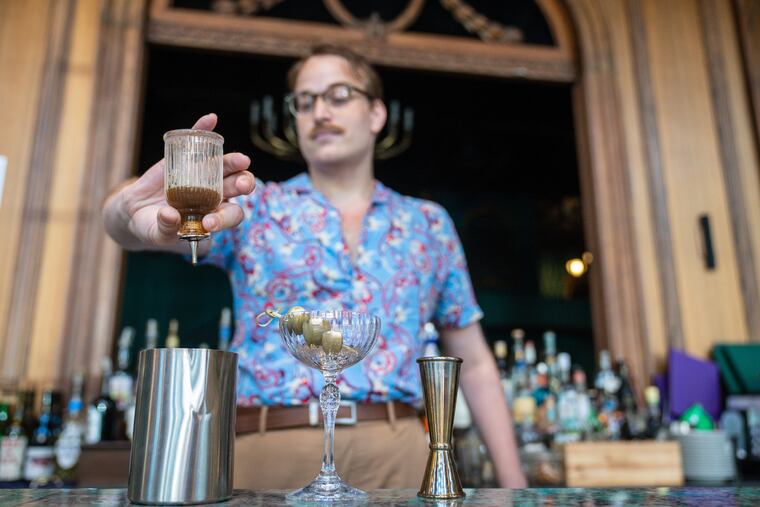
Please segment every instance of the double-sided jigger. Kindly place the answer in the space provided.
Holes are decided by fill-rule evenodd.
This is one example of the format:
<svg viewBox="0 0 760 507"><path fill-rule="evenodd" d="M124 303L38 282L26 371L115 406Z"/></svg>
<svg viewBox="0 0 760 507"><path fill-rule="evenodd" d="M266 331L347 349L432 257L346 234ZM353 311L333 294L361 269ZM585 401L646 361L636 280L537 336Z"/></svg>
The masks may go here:
<svg viewBox="0 0 760 507"><path fill-rule="evenodd" d="M460 368L463 359L450 357L426 357L417 359L420 369L430 437L429 455L423 480L418 496L423 498L440 500L461 498L465 496L456 468L451 440Z"/></svg>

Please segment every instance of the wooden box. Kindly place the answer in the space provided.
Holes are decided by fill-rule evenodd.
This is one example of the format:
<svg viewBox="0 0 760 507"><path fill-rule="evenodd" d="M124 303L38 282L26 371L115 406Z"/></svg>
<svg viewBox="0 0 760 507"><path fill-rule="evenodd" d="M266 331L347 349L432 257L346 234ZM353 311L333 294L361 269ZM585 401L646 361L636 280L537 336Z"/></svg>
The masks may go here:
<svg viewBox="0 0 760 507"><path fill-rule="evenodd" d="M683 472L679 442L641 441L620 441L618 442L578 442L565 444L563 451L566 485L570 487L634 487L657 486L679 486L683 484Z"/></svg>

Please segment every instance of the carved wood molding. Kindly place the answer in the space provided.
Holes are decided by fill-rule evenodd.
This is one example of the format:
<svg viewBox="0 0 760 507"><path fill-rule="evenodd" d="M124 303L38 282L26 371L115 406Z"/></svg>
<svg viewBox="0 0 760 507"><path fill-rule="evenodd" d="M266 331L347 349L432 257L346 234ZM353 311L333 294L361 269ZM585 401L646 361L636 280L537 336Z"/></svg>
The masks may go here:
<svg viewBox="0 0 760 507"><path fill-rule="evenodd" d="M390 33L404 30L416 20L420 13L424 5L425 0L409 0L409 2L401 14L391 21L386 22L379 20L372 19L366 20L359 20L346 8L340 0L322 0L330 13L346 27L361 29L369 34L382 37Z"/></svg>
<svg viewBox="0 0 760 507"><path fill-rule="evenodd" d="M103 0L102 5L101 28L98 42L97 71L91 120L91 135L88 145L86 175L82 182L82 199L77 235L76 249L72 257L70 293L64 325L66 343L64 349L62 375L69 379L74 372L86 368L92 378L97 376L100 357L111 354L119 306L123 252L105 235L100 206L110 190L133 173L139 99L142 81L144 42L143 28L146 11L146 0ZM88 382L88 390L97 388L97 383Z"/></svg>
<svg viewBox="0 0 760 507"><path fill-rule="evenodd" d="M391 66L557 82L573 82L577 76L572 48L531 45L490 44L475 40L446 36L410 33L393 33L383 40L370 39L362 31L318 23L264 18L244 18L169 7L169 0L155 0L151 10L148 31L148 40L155 43L178 46L293 57L304 56L315 44L328 42L347 45L369 58L373 63Z"/></svg>
<svg viewBox="0 0 760 507"><path fill-rule="evenodd" d="M760 151L760 27L760 0L735 0L735 7L744 65L747 78L747 85L752 106L755 129L755 137Z"/></svg>
<svg viewBox="0 0 760 507"><path fill-rule="evenodd" d="M624 357L631 370L633 379L639 393L651 375L653 367L648 342L644 337L645 307L638 269L636 249L631 211L633 207L630 186L619 93L615 79L615 70L609 22L605 17L603 2L608 0L568 0L567 5L577 28L579 53L583 70L576 90L581 178L587 236L595 257L592 291L594 330L598 348L609 348L614 357Z"/></svg>
<svg viewBox="0 0 760 507"><path fill-rule="evenodd" d="M739 156L735 140L736 136L729 94L729 85L725 76L726 68L721 40L734 34L721 33L720 14L714 0L700 0L699 5L700 16L708 61L708 71L710 76L712 96L712 105L717 127L721 160L733 235L740 284L742 292L747 329L752 340L760 340L760 291L757 285L757 263L754 257L750 227L747 216L748 209L744 193L745 184L742 177Z"/></svg>
<svg viewBox="0 0 760 507"><path fill-rule="evenodd" d="M660 139L652 81L650 74L649 53L643 16L642 7L639 2L627 0L627 9L631 30L631 39L640 106L642 136L648 169L647 176L652 208L652 219L655 230L655 246L657 254L661 289L668 341L670 347L683 349L685 345L676 275L667 197L660 143Z"/></svg>
<svg viewBox="0 0 760 507"><path fill-rule="evenodd" d="M23 225L20 234L12 283L13 302L10 306L5 333L7 340L0 356L1 376L9 381L22 377L26 370L29 342L33 325L48 215L51 183L53 178L53 162L63 101L66 58L71 41L75 4L73 0L53 1L49 17L49 30L47 44L47 56L44 63L36 124L31 145L32 150L23 205Z"/></svg>

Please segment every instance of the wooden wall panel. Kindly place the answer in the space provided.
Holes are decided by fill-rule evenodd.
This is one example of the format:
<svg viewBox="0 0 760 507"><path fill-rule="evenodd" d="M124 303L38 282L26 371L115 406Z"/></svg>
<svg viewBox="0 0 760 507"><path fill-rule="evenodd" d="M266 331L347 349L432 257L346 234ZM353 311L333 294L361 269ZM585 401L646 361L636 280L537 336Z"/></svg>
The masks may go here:
<svg viewBox="0 0 760 507"><path fill-rule="evenodd" d="M0 3L0 121L5 128L0 129L0 153L9 154L8 177L1 211L4 218L4 246L0 251L0 366L0 375L7 380L15 380L25 369L37 281L39 276L38 261L44 242L44 228L49 191L50 165L56 137L60 95L57 70L68 41L68 13L72 3L67 1L33 0L25 2L6 0Z"/></svg>
<svg viewBox="0 0 760 507"><path fill-rule="evenodd" d="M644 359L650 363L650 371L662 369L667 352L668 340L661 283L662 272L660 266L662 260L657 254L653 208L650 190L649 169L645 155L646 146L643 137L641 108L637 89L638 85L627 0L615 0L602 3L607 22L611 28L611 46L615 60L614 71L616 83L620 91L620 109L626 148L625 152L631 199L631 213L635 238L636 258L638 268L643 322L642 327L643 335L638 338L648 343L650 357Z"/></svg>
<svg viewBox="0 0 760 507"><path fill-rule="evenodd" d="M736 242L735 249L740 275L749 339L760 342L760 166L753 122L752 105L746 86L748 82L744 73L737 23L731 3L720 0L700 0L705 43L709 49L714 112L717 121L723 161L723 167ZM758 13L756 22L760 22L760 2L755 2ZM760 23L754 29L760 33Z"/></svg>
<svg viewBox="0 0 760 507"><path fill-rule="evenodd" d="M746 339L747 331L734 248L734 241L722 173L722 167L711 100L710 83L696 0L675 0L666 2L644 0L643 13L646 27L652 83L659 132L678 289L686 349L705 357L716 340L740 341ZM711 222L717 265L716 270L708 271L704 265L698 219L701 214L707 214Z"/></svg>
<svg viewBox="0 0 760 507"><path fill-rule="evenodd" d="M38 384L58 381L62 367L61 360L65 340L63 324L66 320L68 290L71 279L70 265L75 246L76 230L80 219L81 186L86 168L85 160L88 144L91 140L90 126L98 35L101 10L100 0L78 0L73 20L71 45L66 61L63 80L64 92L57 148L53 166L45 241L46 247L40 260L41 266L33 328L30 341L26 378Z"/></svg>
<svg viewBox="0 0 760 507"><path fill-rule="evenodd" d="M69 289L70 296L66 302L66 319L63 323L66 345L62 360L64 373L68 375L85 364L91 373L97 372L100 357L112 351L120 295L122 251L105 234L101 216L101 205L108 192L134 172L135 139L137 134L139 102L143 80L144 25L146 0L104 0L101 15L101 27L97 51L97 75L94 85L92 118L86 164L87 172L81 183L80 221L76 233L76 248L70 260L72 279Z"/></svg>
<svg viewBox="0 0 760 507"><path fill-rule="evenodd" d="M598 348L608 348L614 357L625 357L639 388L648 378L650 367L648 344L644 339L642 304L636 255L634 227L631 215L631 193L626 156L624 129L620 107L620 91L617 87L614 72L614 54L612 50L612 33L615 27L611 27L603 7L607 0L572 0L568 5L577 29L581 69L581 75L575 91L576 121L579 144L579 160L584 216L584 226L589 244L595 258L591 273L595 340Z"/></svg>
<svg viewBox="0 0 760 507"><path fill-rule="evenodd" d="M15 254L22 222L23 196L25 192L27 170L31 156L31 146L40 90L39 86L30 86L30 83L39 83L45 59L49 6L45 0L18 2L10 0L0 0L0 91L0 124L5 126L0 129L0 153L8 157L8 166L0 210L0 214L3 218L3 246L0 250L0 356L15 355L7 346L6 322L12 299L12 282L15 263ZM19 48L15 42L22 39L28 43ZM0 382L11 376L4 372L0 376Z"/></svg>
<svg viewBox="0 0 760 507"><path fill-rule="evenodd" d="M120 281L121 252L106 237L100 218L100 206L108 190L131 174L143 69L145 0L0 0L0 121L14 129L0 129L0 153L10 155L9 178L2 210L7 236L0 257L0 381L30 381L38 386L65 381L75 370L86 370L91 378L98 369L98 357L111 353Z"/></svg>
<svg viewBox="0 0 760 507"><path fill-rule="evenodd" d="M744 66L743 71L745 75L753 112L757 146L760 147L760 27L760 0L734 0L737 20L736 27L740 38Z"/></svg>

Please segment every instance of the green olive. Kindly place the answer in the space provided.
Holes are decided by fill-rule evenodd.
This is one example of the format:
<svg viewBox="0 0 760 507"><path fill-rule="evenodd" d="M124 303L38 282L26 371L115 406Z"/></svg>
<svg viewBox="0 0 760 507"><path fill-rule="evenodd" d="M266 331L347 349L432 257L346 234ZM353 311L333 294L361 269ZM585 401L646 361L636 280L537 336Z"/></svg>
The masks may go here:
<svg viewBox="0 0 760 507"><path fill-rule="evenodd" d="M302 331L307 344L311 345L320 346L322 343L322 336L324 332L329 331L330 327L329 322L325 321L321 318L317 317L313 317L303 322Z"/></svg>
<svg viewBox="0 0 760 507"><path fill-rule="evenodd" d="M287 323L287 327L290 332L299 335L303 333L303 325L310 318L308 313L302 306L293 306L287 313L288 318Z"/></svg>
<svg viewBox="0 0 760 507"><path fill-rule="evenodd" d="M342 334L338 331L327 331L322 334L322 346L325 352L329 354L332 353L339 353L341 350L343 342Z"/></svg>

